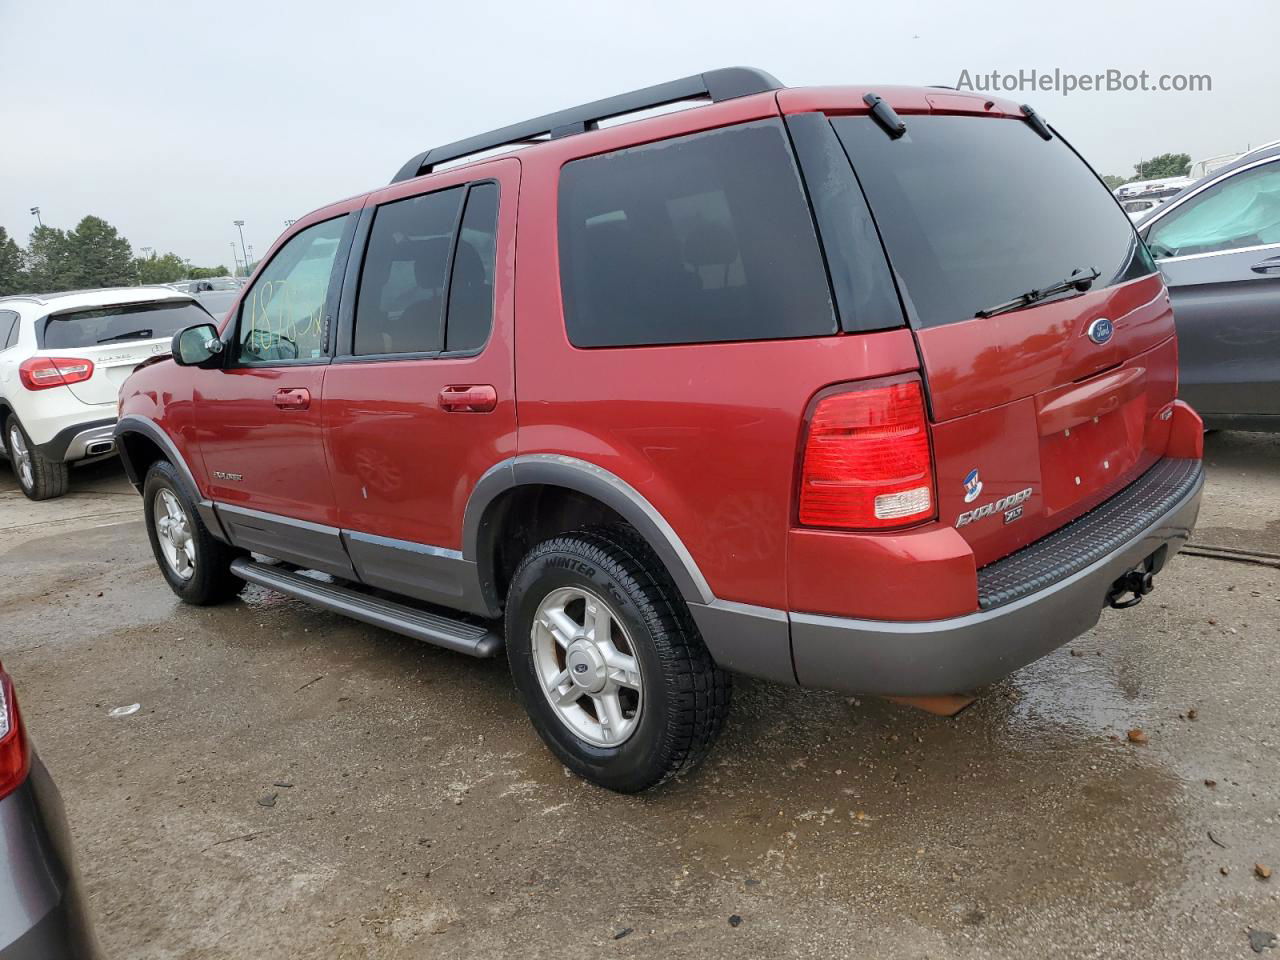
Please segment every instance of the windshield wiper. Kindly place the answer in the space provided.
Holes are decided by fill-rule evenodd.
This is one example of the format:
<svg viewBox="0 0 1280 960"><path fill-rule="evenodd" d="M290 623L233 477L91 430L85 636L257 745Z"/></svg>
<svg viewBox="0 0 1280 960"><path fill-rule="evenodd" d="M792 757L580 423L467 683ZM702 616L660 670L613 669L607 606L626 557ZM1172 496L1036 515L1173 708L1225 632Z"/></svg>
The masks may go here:
<svg viewBox="0 0 1280 960"><path fill-rule="evenodd" d="M97 343L102 344L117 341L137 339L150 339L153 335L153 329L145 328L116 335L98 340Z"/></svg>
<svg viewBox="0 0 1280 960"><path fill-rule="evenodd" d="M1069 277L1043 288L1030 290L1011 300L977 311L975 317L986 318L1021 309L1061 293L1073 290L1084 293L1101 274L1094 268L1083 270L1077 267Z"/></svg>

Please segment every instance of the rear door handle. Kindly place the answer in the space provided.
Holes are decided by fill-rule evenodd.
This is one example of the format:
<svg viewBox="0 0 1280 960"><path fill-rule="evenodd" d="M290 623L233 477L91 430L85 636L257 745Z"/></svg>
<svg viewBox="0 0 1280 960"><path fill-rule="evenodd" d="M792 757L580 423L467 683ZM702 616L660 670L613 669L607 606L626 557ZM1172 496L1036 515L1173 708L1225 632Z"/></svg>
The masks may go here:
<svg viewBox="0 0 1280 960"><path fill-rule="evenodd" d="M1256 273L1261 274L1280 274L1280 257L1274 257L1262 261L1252 266L1251 270Z"/></svg>
<svg viewBox="0 0 1280 960"><path fill-rule="evenodd" d="M305 388L281 388L275 392L273 399L274 405L283 410L305 410L309 409L311 398L309 391Z"/></svg>
<svg viewBox="0 0 1280 960"><path fill-rule="evenodd" d="M441 390L439 396L439 404L446 412L491 412L497 407L497 391L492 385L448 385Z"/></svg>

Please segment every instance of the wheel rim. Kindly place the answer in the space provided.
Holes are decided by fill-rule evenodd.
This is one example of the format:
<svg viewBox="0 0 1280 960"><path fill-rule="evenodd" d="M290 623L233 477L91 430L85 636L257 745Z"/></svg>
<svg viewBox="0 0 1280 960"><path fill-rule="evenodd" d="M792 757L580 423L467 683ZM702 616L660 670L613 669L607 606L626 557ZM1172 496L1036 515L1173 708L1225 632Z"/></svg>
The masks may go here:
<svg viewBox="0 0 1280 960"><path fill-rule="evenodd" d="M632 736L640 721L643 704L643 680L635 648L613 609L596 594L576 586L554 589L541 602L535 614L531 634L535 668L543 691L557 716L576 736L596 746L616 747Z"/></svg>
<svg viewBox="0 0 1280 960"><path fill-rule="evenodd" d="M24 488L30 489L34 488L34 474L31 454L21 430L18 426L14 424L10 431L10 449L14 458L14 467L20 481Z"/></svg>
<svg viewBox="0 0 1280 960"><path fill-rule="evenodd" d="M170 570L183 581L188 580L194 575L196 564L195 549L190 522L185 511L175 495L169 489L161 489L153 502L153 512L158 542L164 559Z"/></svg>

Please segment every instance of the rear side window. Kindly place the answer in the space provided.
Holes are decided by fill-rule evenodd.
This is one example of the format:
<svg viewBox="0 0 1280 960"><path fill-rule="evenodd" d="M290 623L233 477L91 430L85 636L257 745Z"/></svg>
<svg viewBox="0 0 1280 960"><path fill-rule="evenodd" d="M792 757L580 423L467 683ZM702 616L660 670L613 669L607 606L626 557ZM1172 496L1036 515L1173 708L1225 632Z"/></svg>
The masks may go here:
<svg viewBox="0 0 1280 960"><path fill-rule="evenodd" d="M7 349L15 344L17 339L19 315L12 311L0 311L0 350Z"/></svg>
<svg viewBox="0 0 1280 960"><path fill-rule="evenodd" d="M45 350L86 348L115 343L166 338L187 327L212 321L210 314L190 300L131 304L54 314L44 321L39 346Z"/></svg>
<svg viewBox="0 0 1280 960"><path fill-rule="evenodd" d="M836 321L828 282L801 182L780 121L770 120L706 132L574 161L563 167L559 195L559 246L566 327L570 341L579 348L809 337L836 333Z"/></svg>
<svg viewBox="0 0 1280 960"><path fill-rule="evenodd" d="M356 310L354 351L356 355L438 352L444 348L444 308L450 251L464 191L459 187L384 204L376 210L362 272Z"/></svg>
<svg viewBox="0 0 1280 960"><path fill-rule="evenodd" d="M452 352L478 350L487 342L492 321L496 238L499 190L497 183L484 183L474 186L469 192L459 238L455 253L448 299L445 350Z"/></svg>
<svg viewBox="0 0 1280 960"><path fill-rule="evenodd" d="M837 117L831 121L852 161L899 279L915 325L929 327L973 318L978 311L1066 278L1073 270L1095 268L1101 274L1094 289L1153 272L1155 267L1124 212L1089 168L1059 136L1046 142L1021 120L989 117L911 116L904 136L894 141L869 117Z"/></svg>

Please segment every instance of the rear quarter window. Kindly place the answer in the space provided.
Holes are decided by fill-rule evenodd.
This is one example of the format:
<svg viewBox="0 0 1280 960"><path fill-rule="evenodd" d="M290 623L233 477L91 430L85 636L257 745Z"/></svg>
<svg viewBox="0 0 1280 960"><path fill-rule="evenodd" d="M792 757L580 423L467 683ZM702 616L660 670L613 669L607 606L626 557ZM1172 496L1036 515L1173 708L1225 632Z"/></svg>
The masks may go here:
<svg viewBox="0 0 1280 960"><path fill-rule="evenodd" d="M581 348L807 337L834 334L837 326L828 281L800 178L780 121L771 120L724 128L574 161L563 167L559 195L559 246L566 327L571 343Z"/></svg>
<svg viewBox="0 0 1280 960"><path fill-rule="evenodd" d="M869 117L836 117L831 121L851 160L878 225L916 326L929 327L973 318L978 311L1063 279L1076 269L1096 268L1101 276L1094 289L1154 272L1154 265L1124 212L1092 171L1058 135L1046 142L1021 120L976 116L913 116L906 118L907 133L893 140Z"/></svg>

